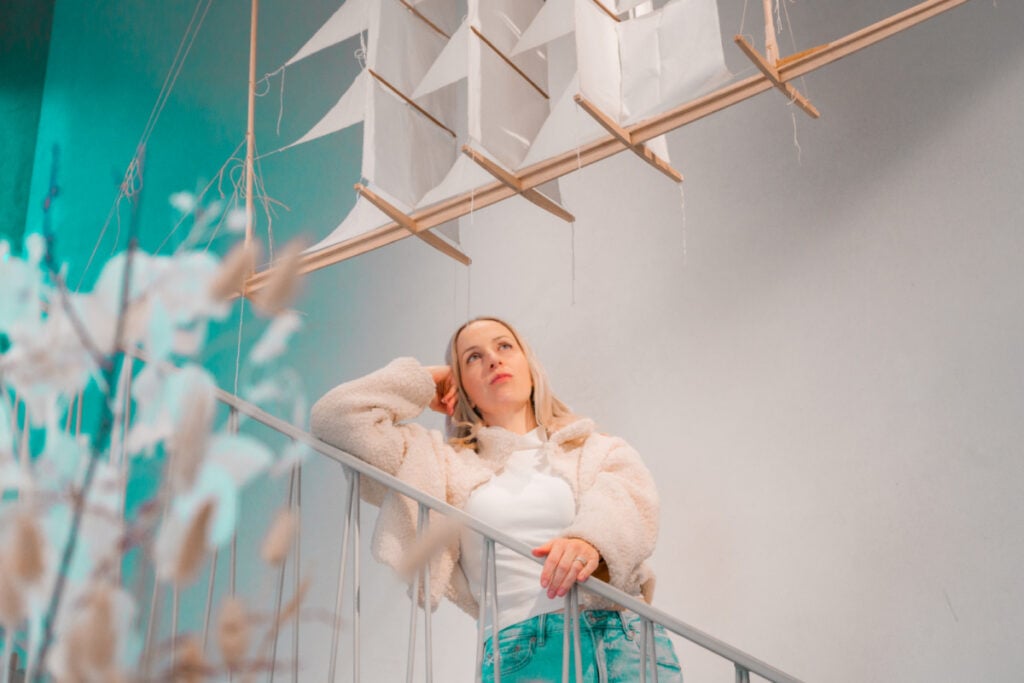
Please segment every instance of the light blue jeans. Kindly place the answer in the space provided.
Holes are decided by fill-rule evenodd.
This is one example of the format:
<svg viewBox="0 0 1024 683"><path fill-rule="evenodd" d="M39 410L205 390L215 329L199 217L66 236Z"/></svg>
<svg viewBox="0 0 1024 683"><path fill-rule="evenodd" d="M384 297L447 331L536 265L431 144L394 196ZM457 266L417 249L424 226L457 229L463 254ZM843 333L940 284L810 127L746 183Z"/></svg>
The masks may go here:
<svg viewBox="0 0 1024 683"><path fill-rule="evenodd" d="M608 610L590 610L581 612L580 627L583 679L587 683L634 683L640 679L641 652L641 619L633 613ZM557 682L562 680L563 636L565 628L564 614L552 613L528 619L503 629L498 634L502 683ZM658 683L682 683L680 664L663 626L655 625L653 632L656 644ZM494 682L494 656L492 638L485 641L481 679L486 683ZM570 632L569 680L578 683L575 678L575 653ZM648 659L647 681L654 681Z"/></svg>

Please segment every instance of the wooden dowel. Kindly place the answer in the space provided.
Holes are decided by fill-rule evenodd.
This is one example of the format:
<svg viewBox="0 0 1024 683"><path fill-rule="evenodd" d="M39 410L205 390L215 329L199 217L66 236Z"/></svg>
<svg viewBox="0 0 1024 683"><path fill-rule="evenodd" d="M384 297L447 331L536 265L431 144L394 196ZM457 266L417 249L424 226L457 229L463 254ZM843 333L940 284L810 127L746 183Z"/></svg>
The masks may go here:
<svg viewBox="0 0 1024 683"><path fill-rule="evenodd" d="M546 99L550 99L549 95L526 74L507 56L488 39L475 27L471 26L470 28L475 35L528 83L540 94Z"/></svg>
<svg viewBox="0 0 1024 683"><path fill-rule="evenodd" d="M403 6L413 14L428 25L432 29L439 34L447 39L451 39L451 36L441 29L406 0L399 0Z"/></svg>
<svg viewBox="0 0 1024 683"><path fill-rule="evenodd" d="M373 204L390 218L395 221L410 233L417 236L425 242L439 251L465 265L469 265L472 261L468 256L445 240L422 227L412 218L361 184L356 184L354 187L357 192Z"/></svg>
<svg viewBox="0 0 1024 683"><path fill-rule="evenodd" d="M819 118L820 114L813 104L791 84L782 80L776 68L757 52L743 36L737 35L734 40L744 53L774 86L805 112L813 118Z"/></svg>
<svg viewBox="0 0 1024 683"><path fill-rule="evenodd" d="M574 101L620 142L643 160L678 184L684 180L683 176L666 161L658 156L644 144L633 142L630 133L609 116L581 95L574 95Z"/></svg>
<svg viewBox="0 0 1024 683"><path fill-rule="evenodd" d="M456 137L456 133L446 126L410 98L373 70L368 68L367 70L370 75L427 118L454 138Z"/></svg>
<svg viewBox="0 0 1024 683"><path fill-rule="evenodd" d="M499 180L529 201L567 222L575 222L575 217L556 202L534 188L524 188L522 182L513 174L478 152L468 145L464 145L461 150L475 162Z"/></svg>

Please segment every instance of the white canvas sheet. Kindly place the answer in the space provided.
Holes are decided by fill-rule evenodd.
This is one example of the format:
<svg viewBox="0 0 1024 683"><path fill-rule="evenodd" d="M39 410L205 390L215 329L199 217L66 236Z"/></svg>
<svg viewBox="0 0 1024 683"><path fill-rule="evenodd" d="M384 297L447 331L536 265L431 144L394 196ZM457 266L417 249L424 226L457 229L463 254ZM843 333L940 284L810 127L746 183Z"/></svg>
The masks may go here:
<svg viewBox="0 0 1024 683"><path fill-rule="evenodd" d="M716 0L673 0L660 10L617 26L622 67L622 89L623 109L619 119L624 123L631 123L694 99L728 80L731 76L725 66Z"/></svg>
<svg viewBox="0 0 1024 683"><path fill-rule="evenodd" d="M460 152L454 164L441 182L422 197L416 208L426 207L450 198L466 193L495 181L494 177L466 155Z"/></svg>
<svg viewBox="0 0 1024 683"><path fill-rule="evenodd" d="M368 80L373 80L366 70L360 73L339 100L315 126L300 139L292 143L288 147L298 145L341 130L364 120L369 86Z"/></svg>
<svg viewBox="0 0 1024 683"><path fill-rule="evenodd" d="M468 45L471 34L468 20L461 24L435 60L431 64L414 91L412 97L418 99L441 88L448 86L468 77Z"/></svg>
<svg viewBox="0 0 1024 683"><path fill-rule="evenodd" d="M392 222L387 216L360 195L356 198L356 203L342 222L332 232L319 242L306 249L303 253L313 253L363 234Z"/></svg>
<svg viewBox="0 0 1024 683"><path fill-rule="evenodd" d="M343 4L298 52L286 62L286 66L305 58L321 50L341 42L367 29L370 13L373 8L380 0L346 0Z"/></svg>
<svg viewBox="0 0 1024 683"><path fill-rule="evenodd" d="M573 78L555 102L550 114L541 127L527 153L516 169L525 168L539 162L559 155L574 149L581 145L607 135L607 133L589 114L578 107L573 98L580 90L578 78Z"/></svg>
<svg viewBox="0 0 1024 683"><path fill-rule="evenodd" d="M574 14L575 0L547 0L538 12L513 48L511 54L517 55L525 51L539 48L561 37L573 32L575 28L575 19Z"/></svg>
<svg viewBox="0 0 1024 683"><path fill-rule="evenodd" d="M590 0L575 0L575 13L577 60L580 93L607 115L617 120L621 118L622 69L619 57L619 41L615 21L608 16Z"/></svg>
<svg viewBox="0 0 1024 683"><path fill-rule="evenodd" d="M362 175L401 204L405 211L416 205L425 194L442 181L455 161L457 152L454 137L381 85L375 79L371 79L371 90L364 131Z"/></svg>
<svg viewBox="0 0 1024 683"><path fill-rule="evenodd" d="M438 57L448 42L446 38L435 31L425 22L407 9L397 0L379 0L378 11L371 15L367 61L367 67L372 69L405 95L411 96L430 66Z"/></svg>

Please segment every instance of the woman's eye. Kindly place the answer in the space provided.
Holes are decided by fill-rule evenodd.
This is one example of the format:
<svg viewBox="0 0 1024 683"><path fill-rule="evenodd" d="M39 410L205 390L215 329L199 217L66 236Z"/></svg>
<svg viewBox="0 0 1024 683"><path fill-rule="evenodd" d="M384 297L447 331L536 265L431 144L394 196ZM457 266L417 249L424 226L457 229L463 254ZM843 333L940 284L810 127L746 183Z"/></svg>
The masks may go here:
<svg viewBox="0 0 1024 683"><path fill-rule="evenodd" d="M499 344L499 348L503 350L510 350L512 347L511 343L507 342L503 342Z"/></svg>
<svg viewBox="0 0 1024 683"><path fill-rule="evenodd" d="M469 354L466 359L467 363L471 362L480 358L480 354L475 352L470 354Z"/></svg>

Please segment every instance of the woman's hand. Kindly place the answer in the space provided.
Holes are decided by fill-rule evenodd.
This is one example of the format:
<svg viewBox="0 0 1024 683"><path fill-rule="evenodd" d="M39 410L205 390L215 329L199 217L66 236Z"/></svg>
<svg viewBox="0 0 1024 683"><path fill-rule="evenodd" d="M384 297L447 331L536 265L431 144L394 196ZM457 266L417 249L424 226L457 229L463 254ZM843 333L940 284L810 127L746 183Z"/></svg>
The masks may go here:
<svg viewBox="0 0 1024 683"><path fill-rule="evenodd" d="M443 366L430 366L426 368L430 373L435 384L435 395L428 406L433 410L449 416L453 415L456 402L457 391L450 367L445 365Z"/></svg>
<svg viewBox="0 0 1024 683"><path fill-rule="evenodd" d="M588 542L578 538L557 538L532 550L533 555L537 557L547 556L541 575L541 587L547 589L548 597L564 596L576 581L585 581L600 564L600 555L596 548Z"/></svg>

